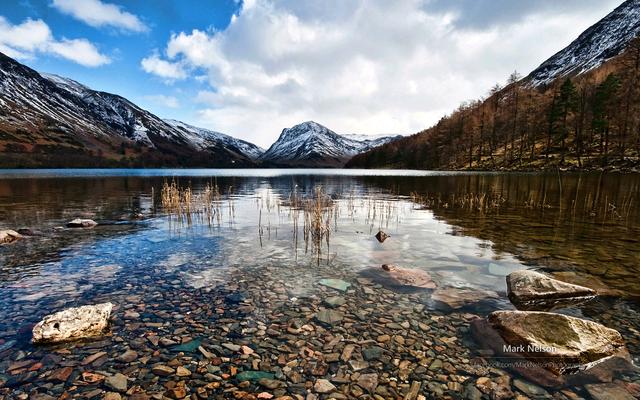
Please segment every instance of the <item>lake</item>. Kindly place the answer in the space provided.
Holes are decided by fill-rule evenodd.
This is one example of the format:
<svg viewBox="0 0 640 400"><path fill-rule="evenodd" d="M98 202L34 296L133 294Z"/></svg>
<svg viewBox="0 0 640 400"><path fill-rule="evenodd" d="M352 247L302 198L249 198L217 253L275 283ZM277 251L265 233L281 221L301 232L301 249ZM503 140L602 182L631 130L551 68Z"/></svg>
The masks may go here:
<svg viewBox="0 0 640 400"><path fill-rule="evenodd" d="M418 391L428 398L478 398L498 388L530 397L589 396L583 384L543 389L511 369L495 366L470 334L470 321L494 311L515 309L507 297L505 275L530 268L568 282L591 287L599 293L597 299L556 312L595 321L620 332L635 365L640 361L640 178L639 174L566 173L486 173L374 170L135 170L0 170L0 229L30 228L32 235L0 247L0 393L17 396L38 392L56 397L63 395L102 398L105 391L117 391L103 377L119 372L129 378L124 394L245 398L264 392L277 396L306 396L308 391L323 393L313 382L326 378L345 397L415 398ZM31 327L45 316L69 307L107 302L115 304L110 334L101 339L44 346L31 345ZM398 285L381 266L387 264L426 273L434 287L420 288ZM632 390L640 384L638 371L620 370L610 378ZM90 218L99 224L91 229L66 229L66 223L76 218ZM479 390L477 382L485 377L498 383L493 389ZM381 230L390 236L382 243L374 237ZM158 372L158 364L174 370L166 376ZM248 385L235 376L244 372Z"/></svg>

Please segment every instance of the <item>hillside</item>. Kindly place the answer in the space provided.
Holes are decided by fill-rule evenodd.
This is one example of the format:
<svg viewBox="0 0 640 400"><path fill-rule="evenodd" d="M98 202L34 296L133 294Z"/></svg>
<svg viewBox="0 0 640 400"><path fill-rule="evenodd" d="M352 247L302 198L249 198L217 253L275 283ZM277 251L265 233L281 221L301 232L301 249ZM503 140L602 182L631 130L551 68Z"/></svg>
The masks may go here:
<svg viewBox="0 0 640 400"><path fill-rule="evenodd" d="M261 151L258 147L225 135L210 132L196 131L191 127L167 122L118 95L93 90L73 80L53 75L39 73L0 53L0 167L99 167L129 166L143 167L197 166L201 167L252 166L256 165L254 160Z"/></svg>
<svg viewBox="0 0 640 400"><path fill-rule="evenodd" d="M516 73L511 75L504 86L496 85L484 99L464 103L450 115L444 117L434 126L416 134L356 156L348 162L347 167L381 168L512 170L535 170L551 168L584 169L607 168L634 169L640 167L640 39L636 38L640 30L640 0L628 0L582 34L566 48L560 51L523 79Z"/></svg>

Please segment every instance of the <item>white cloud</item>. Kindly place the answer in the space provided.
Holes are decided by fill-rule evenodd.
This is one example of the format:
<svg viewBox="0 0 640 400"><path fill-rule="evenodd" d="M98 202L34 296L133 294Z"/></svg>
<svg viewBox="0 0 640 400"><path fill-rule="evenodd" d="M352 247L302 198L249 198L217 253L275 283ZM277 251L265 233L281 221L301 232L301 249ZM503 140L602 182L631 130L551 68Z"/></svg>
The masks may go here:
<svg viewBox="0 0 640 400"><path fill-rule="evenodd" d="M430 9L431 1L415 0L386 1L382 0L360 1L328 0L324 2L293 0L247 0L225 30L179 32L171 36L162 55L154 54L143 61L143 69L165 78L207 75L210 90L201 90L195 98L200 106L197 123L269 146L283 128L311 118L341 133L413 133L429 126L464 100L480 97L497 81L503 82L514 68L525 74L572 40L616 5L614 0L588 2L583 8L579 2L570 10L558 9L549 1L541 1L539 7L526 7L526 12L511 21L497 18L489 24L470 23L472 18L461 14L465 9ZM485 16L501 12L496 10L485 10ZM493 2L487 1L484 7L492 7Z"/></svg>
<svg viewBox="0 0 640 400"><path fill-rule="evenodd" d="M63 39L60 41L49 43L49 48L51 52L62 57L82 65L93 67L102 65L110 62L109 58L99 53L95 46L86 39Z"/></svg>
<svg viewBox="0 0 640 400"><path fill-rule="evenodd" d="M109 63L110 59L101 53L92 43L85 39L66 39L56 40L49 27L44 21L28 19L17 25L12 24L0 15L0 51L11 57L21 59L33 59L38 53L55 55L88 67L95 67Z"/></svg>
<svg viewBox="0 0 640 400"><path fill-rule="evenodd" d="M176 97L159 94L157 95L150 95L144 96L144 99L153 103L164 107L176 109L180 107L179 101Z"/></svg>
<svg viewBox="0 0 640 400"><path fill-rule="evenodd" d="M71 16L93 27L99 27L108 26L118 28L122 30L134 32L145 32L149 29L137 16L121 9L118 5L103 2L99 0L53 0L52 6L61 12Z"/></svg>
<svg viewBox="0 0 640 400"><path fill-rule="evenodd" d="M167 61L162 59L156 54L155 54L141 60L141 65L144 71L158 76L170 81L185 78L186 76L186 72L180 64Z"/></svg>

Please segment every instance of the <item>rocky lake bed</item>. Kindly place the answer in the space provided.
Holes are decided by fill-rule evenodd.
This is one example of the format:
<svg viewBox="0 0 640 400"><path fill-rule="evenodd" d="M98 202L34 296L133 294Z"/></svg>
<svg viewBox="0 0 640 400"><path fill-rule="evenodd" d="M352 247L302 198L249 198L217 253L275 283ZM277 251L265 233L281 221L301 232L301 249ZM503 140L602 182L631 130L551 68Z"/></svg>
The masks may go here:
<svg viewBox="0 0 640 400"><path fill-rule="evenodd" d="M4 210L2 228L13 228L1 249L0 398L37 399L196 399L219 398L248 399L552 399L631 399L640 397L640 374L636 366L640 355L640 321L635 297L615 295L557 275L545 265L526 265L514 255L487 247L487 241L453 233L456 229L405 198L395 201L382 191L358 196L332 194L330 237L321 236L320 245L291 233L293 225L289 182L282 192L268 190L261 179L221 200L221 221L212 225L199 215L187 223L155 209L151 197L142 197L133 207L129 197L116 209L87 212L87 204L70 206L62 215L41 215L21 226ZM61 334L72 319L90 321L85 325L73 324L75 338ZM363 188L349 179L337 183L359 191ZM104 305L98 310L74 311L74 307ZM336 182L322 182L329 193ZM148 196L153 190L133 189ZM379 230L390 234L381 241Z"/></svg>

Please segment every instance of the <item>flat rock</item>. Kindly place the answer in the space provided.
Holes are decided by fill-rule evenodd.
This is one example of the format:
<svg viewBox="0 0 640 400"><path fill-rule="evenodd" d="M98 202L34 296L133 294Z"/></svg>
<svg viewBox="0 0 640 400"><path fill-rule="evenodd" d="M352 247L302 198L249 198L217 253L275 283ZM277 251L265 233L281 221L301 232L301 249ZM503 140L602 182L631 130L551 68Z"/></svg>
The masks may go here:
<svg viewBox="0 0 640 400"><path fill-rule="evenodd" d="M132 350L128 350L116 358L118 361L126 363L130 363L134 361L138 358L138 354L136 351Z"/></svg>
<svg viewBox="0 0 640 400"><path fill-rule="evenodd" d="M275 377L273 373L266 372L262 371L245 371L238 373L235 377L238 382L249 381L253 382L257 382L262 379L266 379L273 380Z"/></svg>
<svg viewBox="0 0 640 400"><path fill-rule="evenodd" d="M0 230L0 244L8 244L16 241L22 238L22 235L17 232L13 230Z"/></svg>
<svg viewBox="0 0 640 400"><path fill-rule="evenodd" d="M112 302L95 305L90 305L67 309L48 316L38 323L33 329L33 343L50 343L67 341L90 337L100 336L104 333L108 326L109 319L113 306Z"/></svg>
<svg viewBox="0 0 640 400"><path fill-rule="evenodd" d="M321 279L318 284L325 286L338 290L343 291L343 292L348 290L348 289L351 285L351 283L338 279Z"/></svg>
<svg viewBox="0 0 640 400"><path fill-rule="evenodd" d="M104 383L106 387L119 392L126 392L128 384L127 377L121 373L117 373L113 375L105 378Z"/></svg>
<svg viewBox="0 0 640 400"><path fill-rule="evenodd" d="M315 382L314 387L314 391L318 393L329 393L336 390L336 388L329 380L325 379L319 379Z"/></svg>
<svg viewBox="0 0 640 400"><path fill-rule="evenodd" d="M367 374L361 374L357 381L358 386L364 389L370 393L374 393L378 385L378 373L369 373Z"/></svg>
<svg viewBox="0 0 640 400"><path fill-rule="evenodd" d="M90 219L85 219L77 218L67 223L66 226L70 228L92 228L98 225L98 223Z"/></svg>
<svg viewBox="0 0 640 400"><path fill-rule="evenodd" d="M628 392L625 388L617 384L613 383L606 383L604 384L593 384L585 385L585 388L591 397L595 400L632 400L636 398Z"/></svg>
<svg viewBox="0 0 640 400"><path fill-rule="evenodd" d="M194 339L188 342L175 346L171 348L172 351L181 352L195 352L201 345L202 340L198 338L199 339Z"/></svg>
<svg viewBox="0 0 640 400"><path fill-rule="evenodd" d="M387 272L390 279L394 280L397 284L411 287L431 289L435 289L436 285L428 272L418 269L410 269L388 264L382 265L382 269Z"/></svg>
<svg viewBox="0 0 640 400"><path fill-rule="evenodd" d="M497 311L489 314L488 321L508 345L512 345L525 358L548 362L550 370L559 374L588 368L602 359L613 355L626 348L620 333L595 322L554 313L542 312L512 311ZM578 370L574 366L581 366Z"/></svg>
<svg viewBox="0 0 640 400"><path fill-rule="evenodd" d="M580 303L591 299L596 295L595 291L589 288L564 282L550 277L541 273L529 270L515 271L506 277L508 296L512 303L520 310L534 310L547 311L552 309Z"/></svg>
<svg viewBox="0 0 640 400"><path fill-rule="evenodd" d="M323 302L326 306L334 308L339 307L345 304L346 302L345 298L340 296L332 296L324 299Z"/></svg>
<svg viewBox="0 0 640 400"><path fill-rule="evenodd" d="M482 300L493 299L498 299L499 295L493 291L465 288L442 288L434 291L432 294L431 298L436 301L444 304L453 310Z"/></svg>
<svg viewBox="0 0 640 400"><path fill-rule="evenodd" d="M335 310L327 309L322 309L317 312L315 317L317 321L325 324L332 325L342 321L344 317L343 313Z"/></svg>
<svg viewBox="0 0 640 400"><path fill-rule="evenodd" d="M174 369L168 366L164 365L154 365L152 368L152 372L157 375L162 376L167 376L171 375L175 373Z"/></svg>

